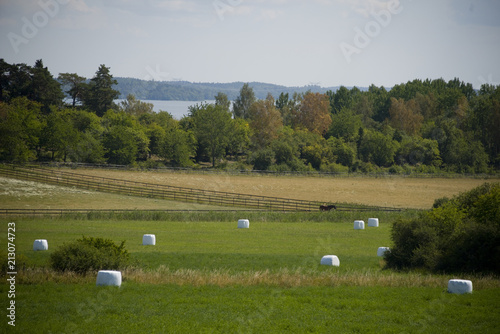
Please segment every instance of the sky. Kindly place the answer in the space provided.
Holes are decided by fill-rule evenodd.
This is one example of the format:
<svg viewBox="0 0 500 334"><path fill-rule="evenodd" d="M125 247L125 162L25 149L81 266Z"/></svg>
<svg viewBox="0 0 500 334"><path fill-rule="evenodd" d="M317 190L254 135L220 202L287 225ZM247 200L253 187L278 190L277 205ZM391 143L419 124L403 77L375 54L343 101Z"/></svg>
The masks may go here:
<svg viewBox="0 0 500 334"><path fill-rule="evenodd" d="M460 79L478 88L485 83L500 85L500 1L494 0L32 0L0 0L0 57L9 63L33 64L40 58L55 78L60 73L76 73L87 78L92 78L101 64L108 66L113 77L129 77L159 81L182 80L194 82L263 82L289 86L319 85L323 87L344 86L367 87L372 84L387 87L417 79Z"/></svg>

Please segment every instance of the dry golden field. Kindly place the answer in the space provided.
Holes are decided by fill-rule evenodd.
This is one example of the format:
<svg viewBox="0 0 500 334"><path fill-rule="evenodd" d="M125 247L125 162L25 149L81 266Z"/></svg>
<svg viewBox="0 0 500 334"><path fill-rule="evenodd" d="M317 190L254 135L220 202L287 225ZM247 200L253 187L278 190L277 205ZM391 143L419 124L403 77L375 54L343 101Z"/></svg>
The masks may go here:
<svg viewBox="0 0 500 334"><path fill-rule="evenodd" d="M406 208L427 209L431 207L435 199L446 196L451 197L462 192L469 190L486 182L499 182L499 179L451 178L414 178L397 176L385 177L338 177L274 176L249 176L221 174L205 174L170 172L142 171L83 170L75 170L71 172L120 179L124 179L141 182L229 192L328 202L356 203L360 204Z"/></svg>

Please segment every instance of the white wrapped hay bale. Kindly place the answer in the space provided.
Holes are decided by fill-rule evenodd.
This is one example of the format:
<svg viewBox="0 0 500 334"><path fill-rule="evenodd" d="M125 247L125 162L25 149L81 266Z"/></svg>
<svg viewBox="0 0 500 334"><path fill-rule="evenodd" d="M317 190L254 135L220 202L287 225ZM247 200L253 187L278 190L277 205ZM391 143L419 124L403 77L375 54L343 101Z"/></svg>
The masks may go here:
<svg viewBox="0 0 500 334"><path fill-rule="evenodd" d="M323 256L320 263L321 263L321 265L339 266L339 260L337 256L335 255L326 255L324 256Z"/></svg>
<svg viewBox="0 0 500 334"><path fill-rule="evenodd" d="M357 230L361 230L365 228L365 224L363 220L355 220L354 223L354 229Z"/></svg>
<svg viewBox="0 0 500 334"><path fill-rule="evenodd" d="M368 221L368 227L378 227L379 225L379 219L377 218L369 218Z"/></svg>
<svg viewBox="0 0 500 334"><path fill-rule="evenodd" d="M39 250L43 251L48 250L48 244L47 240L43 239L38 239L34 241L33 248L34 251L39 251Z"/></svg>
<svg viewBox="0 0 500 334"><path fill-rule="evenodd" d="M470 280L455 279L451 279L448 283L448 292L451 293L459 294L472 293L473 288L472 283Z"/></svg>
<svg viewBox="0 0 500 334"><path fill-rule="evenodd" d="M249 220L247 219L242 219L238 220L238 228L249 228Z"/></svg>
<svg viewBox="0 0 500 334"><path fill-rule="evenodd" d="M382 257L384 256L386 252L390 252L390 248L388 247L379 247L377 251L377 255L378 257Z"/></svg>
<svg viewBox="0 0 500 334"><path fill-rule="evenodd" d="M122 276L120 271L106 270L101 270L98 272L96 284L98 286L121 286L122 280Z"/></svg>
<svg viewBox="0 0 500 334"><path fill-rule="evenodd" d="M156 238L154 234L144 234L143 237L143 245L155 245L156 243Z"/></svg>

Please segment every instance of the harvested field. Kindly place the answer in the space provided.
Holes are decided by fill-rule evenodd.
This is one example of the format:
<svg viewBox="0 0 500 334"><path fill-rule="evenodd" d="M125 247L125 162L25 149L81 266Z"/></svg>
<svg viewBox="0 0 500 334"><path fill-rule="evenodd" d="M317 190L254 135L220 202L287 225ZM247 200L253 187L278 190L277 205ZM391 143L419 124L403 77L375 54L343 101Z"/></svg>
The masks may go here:
<svg viewBox="0 0 500 334"><path fill-rule="evenodd" d="M386 177L329 177L249 176L218 174L207 174L143 171L83 170L72 170L76 173L142 182L237 193L327 202L351 203L402 208L429 209L432 205L435 199L446 196L451 197L461 192L467 191L486 182L499 182L499 179L452 178L416 178L396 176Z"/></svg>
<svg viewBox="0 0 500 334"><path fill-rule="evenodd" d="M222 209L224 208L205 205L136 197L85 190L74 188L57 186L35 182L0 177L0 209L100 209L113 210L128 209L151 210L201 210Z"/></svg>

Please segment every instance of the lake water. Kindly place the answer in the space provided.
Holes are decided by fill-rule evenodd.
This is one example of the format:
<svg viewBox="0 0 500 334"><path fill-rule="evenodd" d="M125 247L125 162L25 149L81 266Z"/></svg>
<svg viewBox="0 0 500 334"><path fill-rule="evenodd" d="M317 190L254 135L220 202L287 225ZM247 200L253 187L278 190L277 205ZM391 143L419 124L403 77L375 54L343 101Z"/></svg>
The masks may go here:
<svg viewBox="0 0 500 334"><path fill-rule="evenodd" d="M189 107L197 104L206 103L211 104L215 103L215 100L194 101L190 101L156 100L142 100L140 101L153 104L153 111L157 112L162 111L167 111L172 115L174 119L179 120L185 116L187 116L189 111ZM70 105L72 102L72 100L67 98L64 101L65 103ZM113 101L118 104L125 99L118 99Z"/></svg>
<svg viewBox="0 0 500 334"><path fill-rule="evenodd" d="M215 100L195 101L177 101L155 100L142 100L140 101L153 104L153 110L156 112L163 111L167 111L172 115L174 119L179 120L184 116L187 116L189 111L189 107L197 104L206 103L215 103ZM116 100L117 103L124 100Z"/></svg>

